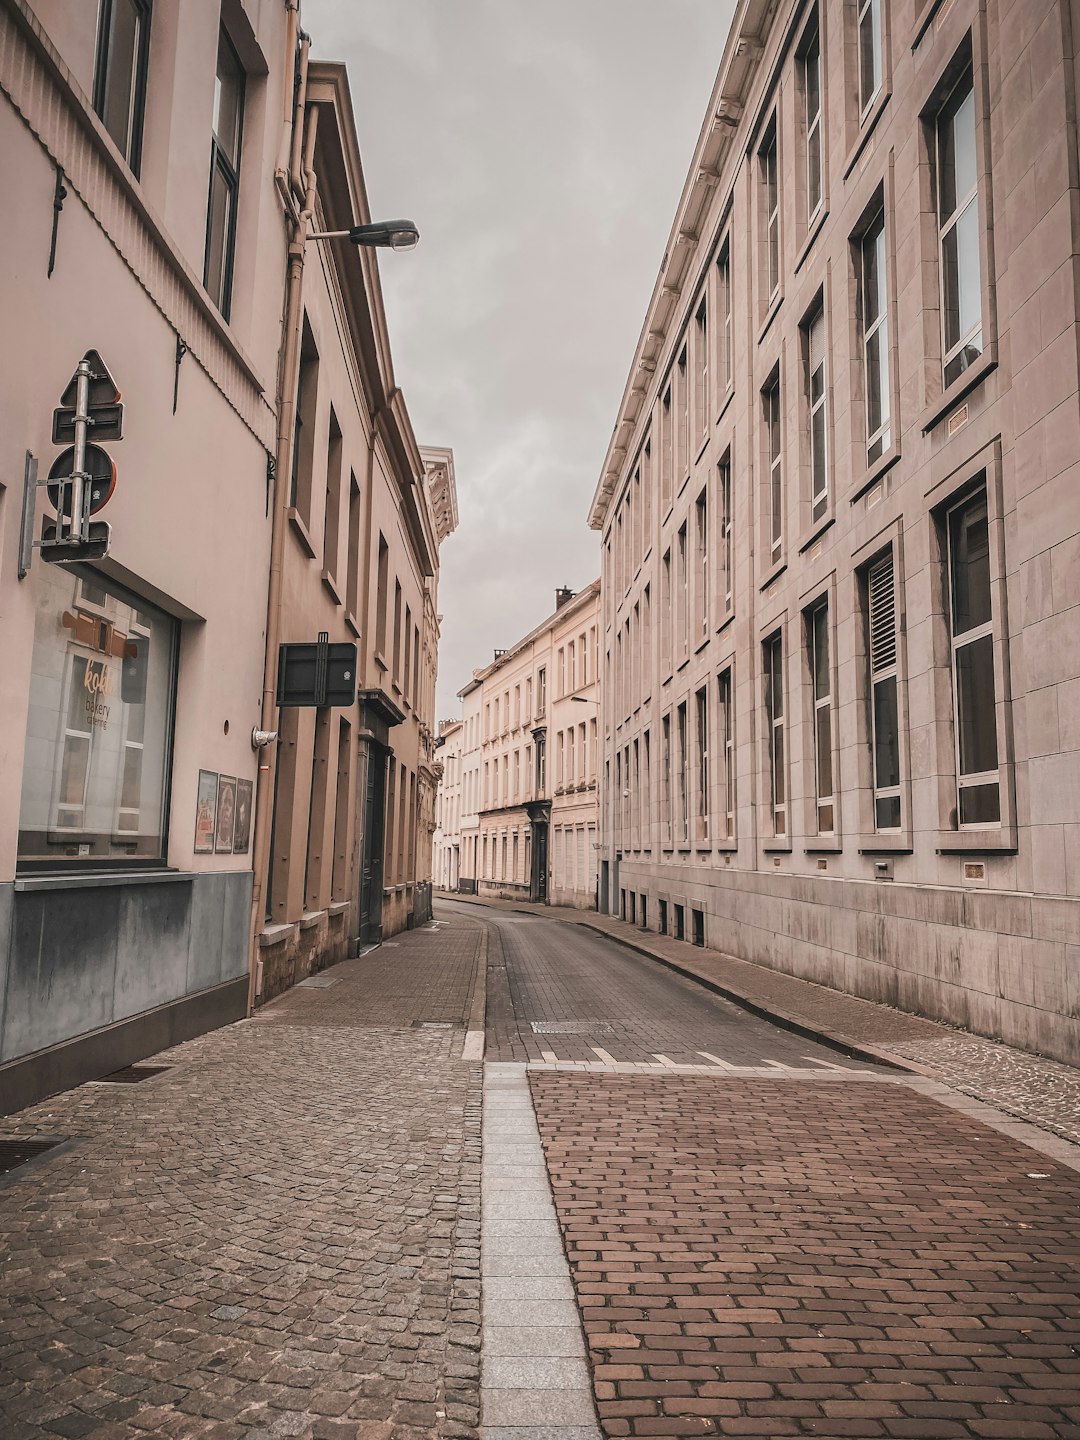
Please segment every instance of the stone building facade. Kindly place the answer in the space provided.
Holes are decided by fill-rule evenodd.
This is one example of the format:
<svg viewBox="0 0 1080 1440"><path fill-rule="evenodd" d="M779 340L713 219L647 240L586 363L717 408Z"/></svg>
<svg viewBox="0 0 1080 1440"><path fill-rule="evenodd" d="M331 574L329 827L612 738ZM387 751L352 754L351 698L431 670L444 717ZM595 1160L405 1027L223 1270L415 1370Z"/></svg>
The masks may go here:
<svg viewBox="0 0 1080 1440"><path fill-rule="evenodd" d="M1080 1054L1080 410L1078 390L1076 6L1067 0L814 0L793 4L741 0L639 340L589 519L603 534L603 905L643 925L1074 1062Z"/></svg>
<svg viewBox="0 0 1080 1440"><path fill-rule="evenodd" d="M435 888L450 891L458 891L461 872L462 749L464 738L464 723L461 719L442 722L436 745L436 768L439 775L435 806L435 827L433 843L433 880Z"/></svg>

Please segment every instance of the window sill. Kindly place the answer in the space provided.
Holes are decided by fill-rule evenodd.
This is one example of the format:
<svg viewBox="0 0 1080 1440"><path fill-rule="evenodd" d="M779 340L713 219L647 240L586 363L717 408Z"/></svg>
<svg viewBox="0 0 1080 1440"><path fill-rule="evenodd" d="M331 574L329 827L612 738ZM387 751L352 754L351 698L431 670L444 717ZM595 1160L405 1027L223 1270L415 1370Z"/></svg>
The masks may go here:
<svg viewBox="0 0 1080 1440"><path fill-rule="evenodd" d="M979 359L970 366L933 402L924 411L919 423L924 434L935 428L962 399L979 385L996 369L998 364L996 343L991 341Z"/></svg>
<svg viewBox="0 0 1080 1440"><path fill-rule="evenodd" d="M326 917L326 910L318 910L316 911L305 911L301 916L299 923L299 927L301 932L307 931L318 927L320 921Z"/></svg>
<svg viewBox="0 0 1080 1440"><path fill-rule="evenodd" d="M916 49L932 23L938 10L941 8L942 0L925 0L925 7L922 13L916 20L911 45L912 50Z"/></svg>
<svg viewBox="0 0 1080 1440"><path fill-rule="evenodd" d="M716 840L713 848L717 851L723 854L732 854L737 852L738 848L738 841L734 838L726 838Z"/></svg>
<svg viewBox="0 0 1080 1440"><path fill-rule="evenodd" d="M873 148L866 150L879 120L891 97L891 89L883 89L860 124L858 134L850 150L842 171L842 180L847 180L865 153L868 160Z"/></svg>
<svg viewBox="0 0 1080 1440"><path fill-rule="evenodd" d="M828 206L823 203L819 212L813 220L808 228L806 236L796 258L794 266L794 273L798 274L809 255L829 214Z"/></svg>
<svg viewBox="0 0 1080 1440"><path fill-rule="evenodd" d="M865 836L861 839L858 849L858 854L871 856L896 854L903 855L913 853L913 843L910 835L903 833L892 835Z"/></svg>
<svg viewBox="0 0 1080 1440"><path fill-rule="evenodd" d="M770 301L758 333L757 341L759 345L762 344L767 334L782 306L784 296L782 287Z"/></svg>
<svg viewBox="0 0 1080 1440"><path fill-rule="evenodd" d="M761 582L759 588L762 592L766 591L775 583L787 568L787 564L786 560L781 560L774 567L765 577Z"/></svg>
<svg viewBox="0 0 1080 1440"><path fill-rule="evenodd" d="M815 525L806 537L799 545L798 549L800 554L805 554L828 530L835 522L835 513L830 513Z"/></svg>
<svg viewBox="0 0 1080 1440"><path fill-rule="evenodd" d="M762 853L776 855L791 854L793 847L790 839L783 837L773 837L762 842Z"/></svg>
<svg viewBox="0 0 1080 1440"><path fill-rule="evenodd" d="M361 630L352 612L346 612L345 618L345 622L347 626L358 639L361 637Z"/></svg>
<svg viewBox="0 0 1080 1440"><path fill-rule="evenodd" d="M267 925L258 933L257 942L260 949L271 948L286 941L297 938L300 928L293 922L273 925Z"/></svg>
<svg viewBox="0 0 1080 1440"><path fill-rule="evenodd" d="M699 447L695 456L694 462L695 466L699 464L706 451L708 448L711 437L708 433L699 440Z"/></svg>
<svg viewBox="0 0 1080 1440"><path fill-rule="evenodd" d="M321 573L321 580L324 586L333 599L337 606L342 606L343 601L335 579L329 571L323 570Z"/></svg>
<svg viewBox="0 0 1080 1440"><path fill-rule="evenodd" d="M850 498L851 505L857 504L867 493L898 461L901 457L901 450L899 444L895 444L867 469L861 482L857 485Z"/></svg>
<svg viewBox="0 0 1080 1440"><path fill-rule="evenodd" d="M1015 854L1019 850L1015 828L1006 826L999 829L947 832L939 835L936 851L940 855L957 854Z"/></svg>
<svg viewBox="0 0 1080 1440"><path fill-rule="evenodd" d="M722 634L733 623L735 616L734 610L730 610L724 617L716 627L716 635Z"/></svg>
<svg viewBox="0 0 1080 1440"><path fill-rule="evenodd" d="M314 545L305 523L296 507L290 506L287 513L290 525L309 558L315 558L316 552Z"/></svg>
<svg viewBox="0 0 1080 1440"><path fill-rule="evenodd" d="M686 655L677 665L675 671L676 674L681 673L684 668L689 664L690 655Z"/></svg>
<svg viewBox="0 0 1080 1440"><path fill-rule="evenodd" d="M827 837L819 837L816 843L809 843L804 846L804 853L808 855L822 855L843 854L843 841Z"/></svg>
<svg viewBox="0 0 1080 1440"><path fill-rule="evenodd" d="M351 901L331 902L327 907L327 914L332 917L335 917L343 914L351 908Z"/></svg>
<svg viewBox="0 0 1080 1440"><path fill-rule="evenodd" d="M710 642L711 636L707 634L695 647L693 654L696 656L700 654L706 649Z"/></svg>
<svg viewBox="0 0 1080 1440"><path fill-rule="evenodd" d="M734 397L734 386L729 384L723 397L717 417L717 425L722 422L729 408Z"/></svg>
<svg viewBox="0 0 1080 1440"><path fill-rule="evenodd" d="M378 650L375 650L373 656L375 665L383 672L388 672L389 666L386 660Z"/></svg>
<svg viewBox="0 0 1080 1440"><path fill-rule="evenodd" d="M191 882L201 873L215 873L207 872L178 871L171 869L154 869L140 870L118 869L112 872L98 871L88 874L54 872L43 874L17 876L13 887L16 893L28 892L113 887L120 886Z"/></svg>

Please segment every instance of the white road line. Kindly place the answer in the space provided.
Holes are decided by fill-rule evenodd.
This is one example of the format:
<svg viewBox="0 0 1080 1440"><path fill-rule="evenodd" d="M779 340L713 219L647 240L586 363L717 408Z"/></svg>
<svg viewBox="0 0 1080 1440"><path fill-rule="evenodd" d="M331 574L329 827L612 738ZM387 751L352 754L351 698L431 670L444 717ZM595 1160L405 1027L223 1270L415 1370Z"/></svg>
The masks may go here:
<svg viewBox="0 0 1080 1440"><path fill-rule="evenodd" d="M811 1056L803 1056L802 1058L807 1060L814 1064L833 1071L847 1071L848 1067Z"/></svg>
<svg viewBox="0 0 1080 1440"><path fill-rule="evenodd" d="M542 1049L541 1052L543 1059L548 1063L554 1064L558 1063L558 1058L554 1052Z"/></svg>
<svg viewBox="0 0 1080 1440"><path fill-rule="evenodd" d="M665 1055L654 1052L652 1052L654 1058L663 1066L667 1068L677 1068L675 1062Z"/></svg>
<svg viewBox="0 0 1080 1440"><path fill-rule="evenodd" d="M783 1071L787 1071L791 1069L791 1067L772 1060L766 1059L761 1062L765 1066Z"/></svg>
<svg viewBox="0 0 1080 1440"><path fill-rule="evenodd" d="M605 1064L614 1065L618 1063L612 1055L602 1048L594 1046L590 1046L594 1054Z"/></svg>
<svg viewBox="0 0 1080 1440"><path fill-rule="evenodd" d="M717 1066L726 1069L734 1069L738 1068L732 1064L709 1052L699 1051L697 1053Z"/></svg>

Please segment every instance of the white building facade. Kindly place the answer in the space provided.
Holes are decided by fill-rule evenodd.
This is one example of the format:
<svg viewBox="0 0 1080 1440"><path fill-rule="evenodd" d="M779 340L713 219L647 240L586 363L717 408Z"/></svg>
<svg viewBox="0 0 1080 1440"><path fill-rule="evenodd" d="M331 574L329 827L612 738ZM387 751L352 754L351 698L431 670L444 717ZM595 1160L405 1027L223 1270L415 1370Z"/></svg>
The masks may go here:
<svg viewBox="0 0 1080 1440"><path fill-rule="evenodd" d="M646 927L1075 1062L1080 1055L1080 535L1075 70L1064 40L1077 15L1066 0L870 0L740 1L633 361L589 519L603 533L603 908Z"/></svg>
<svg viewBox="0 0 1080 1440"><path fill-rule="evenodd" d="M435 889L455 891L459 888L461 864L462 749L464 738L463 720L441 722L435 751L438 782L435 800L435 828L433 838L432 878Z"/></svg>

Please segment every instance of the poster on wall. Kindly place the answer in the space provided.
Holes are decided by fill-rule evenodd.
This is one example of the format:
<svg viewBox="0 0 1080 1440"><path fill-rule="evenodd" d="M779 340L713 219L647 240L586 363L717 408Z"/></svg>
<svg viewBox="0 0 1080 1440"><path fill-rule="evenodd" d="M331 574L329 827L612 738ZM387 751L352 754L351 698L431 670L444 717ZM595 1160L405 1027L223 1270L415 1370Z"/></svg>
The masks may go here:
<svg viewBox="0 0 1080 1440"><path fill-rule="evenodd" d="M194 850L196 854L214 853L214 848L217 808L218 778L217 773L199 770Z"/></svg>
<svg viewBox="0 0 1080 1440"><path fill-rule="evenodd" d="M216 834L214 849L219 853L231 853L233 848L236 790L236 777L218 775Z"/></svg>
<svg viewBox="0 0 1080 1440"><path fill-rule="evenodd" d="M253 781L238 778L236 791L235 810L235 824L233 842L233 854L247 854L250 844L253 791Z"/></svg>

